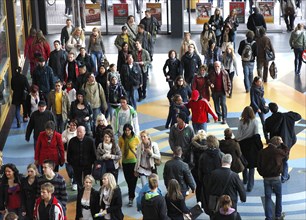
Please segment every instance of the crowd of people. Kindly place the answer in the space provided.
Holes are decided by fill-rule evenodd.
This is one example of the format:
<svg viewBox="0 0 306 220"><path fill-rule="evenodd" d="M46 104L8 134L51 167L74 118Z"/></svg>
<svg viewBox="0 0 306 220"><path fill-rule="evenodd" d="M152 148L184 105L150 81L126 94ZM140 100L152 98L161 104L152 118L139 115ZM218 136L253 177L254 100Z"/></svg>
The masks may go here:
<svg viewBox="0 0 306 220"><path fill-rule="evenodd" d="M17 128L22 121L28 123L24 140L29 141L33 131L34 147L34 162L27 167L27 177L21 175L14 164L2 165L3 176L1 180L0 201L0 211L3 216L7 212L15 213L21 219L66 219L68 197L65 179L58 172L60 166L65 166L73 190L77 192L76 219L123 219L121 190L118 184L118 173L121 168L128 187L128 207L134 206L136 184L139 177L143 188L137 197L137 210L142 212L144 219L191 219L192 211L185 205L185 196L194 191L197 201L211 219L241 219L237 210L238 194L241 202L246 202L246 193L253 190L255 167L264 179L265 195L265 215L267 220L273 219L271 193L276 193L275 219L282 219L281 184L289 180L288 161L290 149L296 142L294 124L302 118L296 112L280 113L276 103L265 101L263 83L267 82L269 62L264 54L267 49L275 53L271 40L266 35L266 25L257 8L249 18L246 39L240 42L238 50L243 68L245 90L250 96L251 103L242 111L236 138L230 128L224 129L224 140L219 140L213 135L206 135L210 114L215 122L227 123L227 110L226 99L233 96L233 78L237 71L237 59L235 53L236 32L239 25L234 9L224 21L218 8L205 25L200 36L201 50L197 48L189 33L185 33L178 55L176 50L170 50L162 70L170 87L167 96L169 103L169 112L165 127L170 128L169 143L174 157L165 163L162 176L168 193L164 196L159 188L157 167L162 162L158 144L151 140L148 130L140 131L137 110L137 103L147 98L147 86L157 33L160 28L158 21L147 10L139 25L135 24L134 17L130 15L114 43L118 50L117 64L109 64L105 56L106 52L101 32L95 27L89 37L89 45L85 46L85 35L82 27L74 27L69 17L59 39L53 42L53 52L42 32L33 28L25 46L25 56L29 59L32 82L31 87L19 67L12 78L13 103L16 107ZM290 45L295 51L295 74L301 74L301 52L306 46L306 34L301 23L291 34ZM101 169L100 191L94 189L93 169ZM268 147L264 149L258 130L257 113L263 126L263 133ZM257 76L253 77L255 60L257 64ZM270 110L273 114L265 120L265 115ZM23 119L19 114L23 104ZM243 172L243 181L237 175ZM199 50L205 59L202 63ZM214 108L209 103L212 96ZM96 168L96 161L101 161Z"/></svg>

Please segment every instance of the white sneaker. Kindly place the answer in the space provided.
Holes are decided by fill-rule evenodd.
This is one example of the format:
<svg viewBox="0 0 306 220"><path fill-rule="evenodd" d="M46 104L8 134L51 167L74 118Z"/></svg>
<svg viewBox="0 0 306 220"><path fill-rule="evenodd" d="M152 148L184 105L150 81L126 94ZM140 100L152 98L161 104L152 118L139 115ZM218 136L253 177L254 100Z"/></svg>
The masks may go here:
<svg viewBox="0 0 306 220"><path fill-rule="evenodd" d="M186 194L187 197L189 195L189 191L187 191Z"/></svg>
<svg viewBox="0 0 306 220"><path fill-rule="evenodd" d="M77 191L77 184L72 184L72 191Z"/></svg>

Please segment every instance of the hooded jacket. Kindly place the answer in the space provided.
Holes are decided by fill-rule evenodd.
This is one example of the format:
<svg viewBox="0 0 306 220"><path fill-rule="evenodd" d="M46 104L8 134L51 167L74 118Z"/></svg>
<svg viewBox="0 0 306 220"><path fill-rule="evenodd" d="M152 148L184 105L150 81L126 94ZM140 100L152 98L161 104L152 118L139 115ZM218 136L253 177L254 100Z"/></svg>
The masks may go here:
<svg viewBox="0 0 306 220"><path fill-rule="evenodd" d="M163 220L167 220L169 219L167 215L167 208L165 200L158 192L147 192L142 198L141 203L141 207L143 215L143 220L157 220L155 219Z"/></svg>

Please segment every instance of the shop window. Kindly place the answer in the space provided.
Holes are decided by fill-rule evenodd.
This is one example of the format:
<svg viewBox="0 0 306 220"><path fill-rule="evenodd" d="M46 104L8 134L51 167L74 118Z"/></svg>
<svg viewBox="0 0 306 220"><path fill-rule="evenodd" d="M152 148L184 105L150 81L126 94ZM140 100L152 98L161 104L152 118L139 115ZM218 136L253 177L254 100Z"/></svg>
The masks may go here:
<svg viewBox="0 0 306 220"><path fill-rule="evenodd" d="M2 72L3 67L5 64L7 60L8 56L8 50L7 35L6 22L3 22L2 26L0 26L0 72Z"/></svg>

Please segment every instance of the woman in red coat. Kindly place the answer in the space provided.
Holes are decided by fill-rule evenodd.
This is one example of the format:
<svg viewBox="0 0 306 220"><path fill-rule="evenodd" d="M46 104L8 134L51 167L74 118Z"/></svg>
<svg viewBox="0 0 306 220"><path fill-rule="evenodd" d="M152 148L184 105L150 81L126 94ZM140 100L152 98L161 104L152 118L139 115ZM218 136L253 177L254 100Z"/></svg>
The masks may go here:
<svg viewBox="0 0 306 220"><path fill-rule="evenodd" d="M48 159L53 160L56 165L55 170L53 171L58 172L58 165L62 165L65 161L64 146L63 146L61 134L55 131L55 125L53 121L48 121L45 125L45 131L40 132L37 142L35 150L35 157L34 155L35 162L36 166L37 164L41 168L42 165L44 160Z"/></svg>

